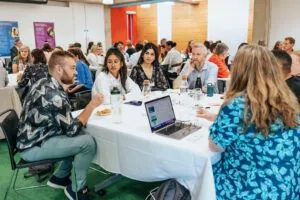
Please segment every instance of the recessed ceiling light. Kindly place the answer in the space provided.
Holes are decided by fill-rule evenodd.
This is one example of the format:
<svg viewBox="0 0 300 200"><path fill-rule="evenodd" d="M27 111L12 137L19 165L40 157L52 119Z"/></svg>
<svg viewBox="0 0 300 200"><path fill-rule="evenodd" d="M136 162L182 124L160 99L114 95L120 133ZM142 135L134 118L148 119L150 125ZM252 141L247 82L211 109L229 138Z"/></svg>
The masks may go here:
<svg viewBox="0 0 300 200"><path fill-rule="evenodd" d="M102 0L102 3L108 5L110 5L114 3L114 1L112 0Z"/></svg>
<svg viewBox="0 0 300 200"><path fill-rule="evenodd" d="M149 4L143 4L139 6L142 8L150 8L151 5Z"/></svg>

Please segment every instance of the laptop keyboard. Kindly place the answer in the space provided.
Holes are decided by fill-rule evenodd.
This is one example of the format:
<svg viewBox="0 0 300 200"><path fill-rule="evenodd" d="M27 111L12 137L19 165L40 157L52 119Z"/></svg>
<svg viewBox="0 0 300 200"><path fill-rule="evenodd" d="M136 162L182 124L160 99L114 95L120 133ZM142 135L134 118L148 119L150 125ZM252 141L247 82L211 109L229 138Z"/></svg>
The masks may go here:
<svg viewBox="0 0 300 200"><path fill-rule="evenodd" d="M182 129L183 127L181 123L176 123L174 124L169 126L163 129L158 131L157 133L163 134L166 135L170 135Z"/></svg>

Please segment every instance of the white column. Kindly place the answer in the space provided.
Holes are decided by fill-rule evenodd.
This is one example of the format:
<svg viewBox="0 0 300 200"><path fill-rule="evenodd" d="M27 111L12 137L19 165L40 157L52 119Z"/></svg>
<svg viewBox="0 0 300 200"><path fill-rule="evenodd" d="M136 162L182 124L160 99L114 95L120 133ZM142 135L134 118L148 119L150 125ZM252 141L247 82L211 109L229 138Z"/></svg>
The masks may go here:
<svg viewBox="0 0 300 200"><path fill-rule="evenodd" d="M208 3L208 40L221 40L229 46L229 52L231 55L235 54L240 43L247 42L248 30L248 22L249 18L250 4L249 0L209 0Z"/></svg>
<svg viewBox="0 0 300 200"><path fill-rule="evenodd" d="M157 38L158 44L162 38L166 38L167 40L171 40L172 38L172 7L173 3L171 2L166 2L162 3L158 3L157 6Z"/></svg>

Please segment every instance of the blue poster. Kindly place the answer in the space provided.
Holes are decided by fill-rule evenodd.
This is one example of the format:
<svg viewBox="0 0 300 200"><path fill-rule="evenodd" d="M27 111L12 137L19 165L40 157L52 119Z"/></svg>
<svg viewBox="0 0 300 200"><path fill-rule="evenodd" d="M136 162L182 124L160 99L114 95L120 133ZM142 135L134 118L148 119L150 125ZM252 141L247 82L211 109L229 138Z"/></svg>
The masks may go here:
<svg viewBox="0 0 300 200"><path fill-rule="evenodd" d="M18 22L6 21L0 21L0 57L5 56L10 56L10 50L14 45L14 43L15 39L19 37L19 35Z"/></svg>

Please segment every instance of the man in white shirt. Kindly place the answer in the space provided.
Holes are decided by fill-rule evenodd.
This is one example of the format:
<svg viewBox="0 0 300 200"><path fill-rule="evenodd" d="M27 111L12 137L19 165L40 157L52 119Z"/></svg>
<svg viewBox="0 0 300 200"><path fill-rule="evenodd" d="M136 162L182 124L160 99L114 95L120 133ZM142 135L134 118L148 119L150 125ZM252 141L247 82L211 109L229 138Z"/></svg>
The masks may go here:
<svg viewBox="0 0 300 200"><path fill-rule="evenodd" d="M300 74L300 68L299 57L292 52L294 52L293 48L295 44L295 39L292 37L286 37L284 40L283 44L283 48L282 49L288 53L291 56L292 60L291 74L299 76Z"/></svg>
<svg viewBox="0 0 300 200"><path fill-rule="evenodd" d="M295 39L292 37L287 37L284 39L283 46L283 50L290 54L293 52L293 48L295 44Z"/></svg>

